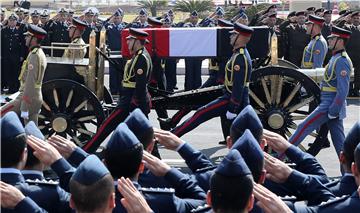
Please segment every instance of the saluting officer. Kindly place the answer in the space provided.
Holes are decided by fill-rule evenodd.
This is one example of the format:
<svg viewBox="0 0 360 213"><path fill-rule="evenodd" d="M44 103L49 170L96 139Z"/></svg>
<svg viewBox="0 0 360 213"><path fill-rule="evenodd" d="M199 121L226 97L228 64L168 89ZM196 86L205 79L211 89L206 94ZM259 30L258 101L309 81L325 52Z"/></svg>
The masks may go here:
<svg viewBox="0 0 360 213"><path fill-rule="evenodd" d="M89 43L90 33L93 31L91 30L96 30L94 24L93 26L93 22L94 12L92 8L87 8L84 12L84 21L87 25L87 26L84 33L82 34L82 38L87 45Z"/></svg>
<svg viewBox="0 0 360 213"><path fill-rule="evenodd" d="M331 21L332 17L332 10L325 10L323 14L324 21L325 19L324 25L321 32L324 38L326 38L331 34L331 30L332 26L333 25ZM331 51L328 51L325 58L324 63L324 64L328 64L329 61L331 57L332 56Z"/></svg>
<svg viewBox="0 0 360 213"><path fill-rule="evenodd" d="M34 10L31 14L30 13L31 17L32 24L37 26L42 27L40 21L40 14L38 10Z"/></svg>
<svg viewBox="0 0 360 213"><path fill-rule="evenodd" d="M150 111L150 96L147 89L147 86L152 69L152 63L151 58L144 46L147 42L148 33L139 29L131 28L129 30L130 35L127 38L127 42L130 54L134 57L126 63L122 83L122 95L117 107L103 123L92 139L85 145L84 149L88 151L95 151L93 147L98 147L115 128L120 123L125 120L129 113L139 107L146 116Z"/></svg>
<svg viewBox="0 0 360 213"><path fill-rule="evenodd" d="M130 23L127 25L127 29L128 27L131 28L147 28L149 25L147 21L148 17L148 14L145 8L142 8L139 12L138 16Z"/></svg>
<svg viewBox="0 0 360 213"><path fill-rule="evenodd" d="M230 41L233 48L233 55L226 64L225 73L225 80L224 84L225 86L224 95L197 110L194 115L183 123L172 130L174 134L180 137L198 126L202 123L212 118L223 115L226 115L228 120L233 120L242 109L249 104L248 90L248 86L250 79L252 67L252 63L250 55L246 49L246 45L249 41L253 32L253 29L241 24L235 23L233 32L231 31Z"/></svg>
<svg viewBox="0 0 360 213"><path fill-rule="evenodd" d="M21 62L25 53L25 45L23 33L20 29L16 26L18 17L14 14L11 14L8 19L8 23L7 27L3 28L1 31L1 52L3 65L2 76L2 87L8 87L8 93L12 94L18 91L19 87L19 81L18 79L20 71Z"/></svg>
<svg viewBox="0 0 360 213"><path fill-rule="evenodd" d="M166 90L172 92L176 89L177 79L176 80L177 59L175 58L169 58L165 60L165 66L164 71L165 69L166 85ZM170 9L168 13L162 21L163 22L163 26L161 27L166 28L175 27L175 23L174 25L173 22L174 15L172 9L171 11Z"/></svg>
<svg viewBox="0 0 360 213"><path fill-rule="evenodd" d="M74 18L73 20L72 18L72 25L69 26L69 36L71 40L71 44L80 44L85 45L85 43L82 39L82 37L81 37L84 31L87 26L87 24L82 21L78 19ZM65 57L71 59L83 59L86 53L86 48L82 48L84 49L76 49L78 50L70 49L65 49L63 57ZM74 46L78 48L84 47L82 46ZM71 47L71 46L72 45L68 46Z"/></svg>
<svg viewBox="0 0 360 213"><path fill-rule="evenodd" d="M53 22L52 23L49 28L49 34L50 42L56 42L65 43L69 43L70 41L68 30L68 26L66 21L67 13L66 9L64 8L60 8L62 9L59 9L56 20ZM62 56L64 51L62 50L53 50L53 56L57 57L61 57Z"/></svg>
<svg viewBox="0 0 360 213"><path fill-rule="evenodd" d="M352 70L352 63L345 50L345 46L350 37L351 32L335 26L332 26L332 34L328 37L329 43L329 49L332 51L333 55L329 63L325 68L324 78L320 85L321 89L321 101L319 106L300 124L295 132L288 141L297 146L310 132L319 127L324 123L327 123L337 154L339 155L342 148L345 136L344 133L343 120L346 116L346 99L349 89L350 74Z"/></svg>
<svg viewBox="0 0 360 213"><path fill-rule="evenodd" d="M25 33L26 44L30 51L28 55L21 68L21 72L19 76L20 84L19 94L16 99L10 102L1 108L1 114L3 115L9 111L14 111L22 117L26 123L29 121L34 121L37 125L38 119L38 115L40 111L42 104L42 95L41 88L45 70L47 64L46 57L43 51L40 47L40 43L45 37L47 33L41 28L31 24L28 24L28 32Z"/></svg>
<svg viewBox="0 0 360 213"><path fill-rule="evenodd" d="M313 15L309 15L309 18L307 23L306 21L307 29L307 34L311 35L311 40L307 46L304 49L302 61L302 68L322 68L325 57L327 53L328 48L327 43L323 36L322 37L321 30L322 28L324 23L324 19L322 17L318 17Z"/></svg>

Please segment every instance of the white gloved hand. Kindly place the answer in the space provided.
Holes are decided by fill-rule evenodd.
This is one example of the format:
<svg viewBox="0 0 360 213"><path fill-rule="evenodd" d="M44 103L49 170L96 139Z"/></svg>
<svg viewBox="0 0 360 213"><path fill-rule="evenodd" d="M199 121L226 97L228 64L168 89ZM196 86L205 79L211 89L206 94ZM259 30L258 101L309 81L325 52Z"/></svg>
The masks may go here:
<svg viewBox="0 0 360 213"><path fill-rule="evenodd" d="M25 119L29 119L29 112L28 111L24 112L26 111L21 111L21 118Z"/></svg>
<svg viewBox="0 0 360 213"><path fill-rule="evenodd" d="M228 120L232 120L236 118L237 114L227 111L226 113L226 117Z"/></svg>
<svg viewBox="0 0 360 213"><path fill-rule="evenodd" d="M336 117L338 116L333 116L329 114L328 113L328 117L330 120L338 118Z"/></svg>

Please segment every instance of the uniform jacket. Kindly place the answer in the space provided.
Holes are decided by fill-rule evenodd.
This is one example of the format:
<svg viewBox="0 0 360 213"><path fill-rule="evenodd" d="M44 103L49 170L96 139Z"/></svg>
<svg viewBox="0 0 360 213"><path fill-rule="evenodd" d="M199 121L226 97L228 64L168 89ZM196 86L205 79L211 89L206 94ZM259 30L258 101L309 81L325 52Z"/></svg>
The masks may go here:
<svg viewBox="0 0 360 213"><path fill-rule="evenodd" d="M322 68L325 57L327 53L328 48L327 43L323 36L320 34L314 37L313 37L309 43L304 49L302 61L302 67L305 68Z"/></svg>

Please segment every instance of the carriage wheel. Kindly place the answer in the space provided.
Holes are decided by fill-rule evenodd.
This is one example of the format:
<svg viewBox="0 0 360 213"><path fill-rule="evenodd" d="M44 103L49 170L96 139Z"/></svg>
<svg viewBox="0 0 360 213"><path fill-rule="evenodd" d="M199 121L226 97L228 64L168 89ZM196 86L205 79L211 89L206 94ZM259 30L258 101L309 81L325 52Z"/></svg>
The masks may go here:
<svg viewBox="0 0 360 213"><path fill-rule="evenodd" d="M263 124L264 128L278 133L288 139L295 131L299 123L305 119L316 107L320 102L320 89L314 81L304 74L296 70L284 67L276 66L271 66L258 69L252 73L252 78L249 93L251 104L257 112ZM300 145L303 150L308 150L309 146L309 143L316 141L316 144L323 143L323 140L327 140L326 131L321 131L318 133L315 131L308 135ZM315 155L320 151L320 148L317 152L311 154Z"/></svg>
<svg viewBox="0 0 360 213"><path fill-rule="evenodd" d="M47 82L42 85L43 105L39 117L39 129L44 133L45 137L49 137L55 133L67 138L71 138L77 145L81 147L95 134L97 129L104 120L104 115L102 107L95 94L84 86L74 81L63 79L53 80Z"/></svg>

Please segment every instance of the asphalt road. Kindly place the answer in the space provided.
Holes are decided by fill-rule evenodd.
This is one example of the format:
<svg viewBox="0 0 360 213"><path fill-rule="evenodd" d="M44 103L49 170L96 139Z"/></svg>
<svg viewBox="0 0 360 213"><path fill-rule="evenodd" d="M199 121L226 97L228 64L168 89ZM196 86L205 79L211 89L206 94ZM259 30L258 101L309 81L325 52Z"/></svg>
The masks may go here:
<svg viewBox="0 0 360 213"><path fill-rule="evenodd" d="M195 148L201 151L208 156L211 160L216 162L220 158L227 153L227 149L224 145L220 145L217 143L223 139L220 123L220 118L214 118L204 123L197 128L183 136L182 139L191 144ZM331 142L331 147L321 150L319 154L316 157L324 168L329 176L340 176L339 164L335 150ZM347 133L356 121L360 120L360 99L347 99L347 118L344 120L345 134ZM179 166L183 168L184 164L181 157L176 152L167 150L160 147L160 152L163 159L173 166ZM159 127L156 114L153 109L149 115L151 123L156 127ZM182 90L184 83L184 76L180 74L177 78L178 82L177 86ZM307 137L304 143L312 142L313 138ZM108 74L105 77L105 84L108 85ZM169 116L171 116L177 111L169 111ZM207 78L207 76L203 76L203 83ZM331 140L330 133L328 136ZM193 112L188 115L191 116ZM183 120L187 118L186 116Z"/></svg>

